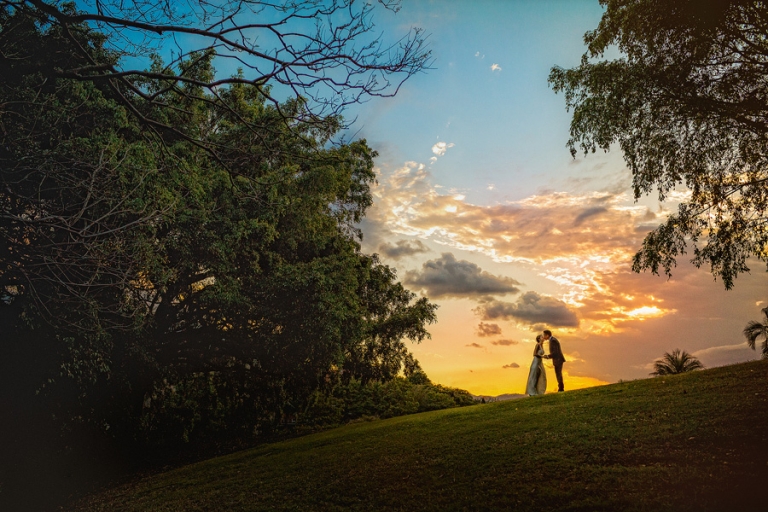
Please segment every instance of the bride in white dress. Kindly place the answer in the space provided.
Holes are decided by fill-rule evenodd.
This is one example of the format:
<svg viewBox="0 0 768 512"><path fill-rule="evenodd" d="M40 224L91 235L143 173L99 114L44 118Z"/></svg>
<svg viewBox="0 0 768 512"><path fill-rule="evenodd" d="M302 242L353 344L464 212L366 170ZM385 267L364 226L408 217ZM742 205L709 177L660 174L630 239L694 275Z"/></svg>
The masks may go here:
<svg viewBox="0 0 768 512"><path fill-rule="evenodd" d="M545 354L543 346L543 338L541 334L536 337L536 344L533 355L533 360L531 365L526 388L526 394L530 396L545 394L546 388L546 374L542 358Z"/></svg>

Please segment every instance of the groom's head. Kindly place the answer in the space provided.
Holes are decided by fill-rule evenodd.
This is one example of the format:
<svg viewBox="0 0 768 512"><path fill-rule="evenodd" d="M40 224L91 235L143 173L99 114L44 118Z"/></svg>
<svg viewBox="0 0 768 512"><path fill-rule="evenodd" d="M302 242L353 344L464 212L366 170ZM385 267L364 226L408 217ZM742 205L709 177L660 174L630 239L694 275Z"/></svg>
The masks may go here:
<svg viewBox="0 0 768 512"><path fill-rule="evenodd" d="M552 336L552 334L550 330L544 330L543 333L544 339L547 340Z"/></svg>

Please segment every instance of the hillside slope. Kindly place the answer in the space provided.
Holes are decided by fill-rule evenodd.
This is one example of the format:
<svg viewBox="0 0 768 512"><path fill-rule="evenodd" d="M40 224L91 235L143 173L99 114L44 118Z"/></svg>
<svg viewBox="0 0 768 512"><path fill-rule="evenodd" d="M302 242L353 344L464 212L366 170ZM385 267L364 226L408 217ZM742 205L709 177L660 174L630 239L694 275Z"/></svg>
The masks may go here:
<svg viewBox="0 0 768 512"><path fill-rule="evenodd" d="M344 510L500 510L533 511L700 510L768 510L765 486L768 482L768 361L758 361L675 376L628 382L581 390L356 424L191 465L106 492L79 504L78 511Z"/></svg>

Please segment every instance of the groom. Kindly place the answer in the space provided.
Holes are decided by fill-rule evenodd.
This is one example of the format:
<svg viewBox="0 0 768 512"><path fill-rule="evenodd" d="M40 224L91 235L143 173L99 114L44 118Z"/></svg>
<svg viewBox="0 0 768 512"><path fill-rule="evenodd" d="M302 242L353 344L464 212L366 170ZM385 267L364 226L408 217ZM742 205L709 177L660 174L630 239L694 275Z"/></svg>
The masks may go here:
<svg viewBox="0 0 768 512"><path fill-rule="evenodd" d="M564 392L564 386L562 372L563 363L566 361L561 348L560 343L552 334L550 330L543 330L543 339L549 342L549 355L543 356L546 358L551 359L553 363L558 384L558 392Z"/></svg>

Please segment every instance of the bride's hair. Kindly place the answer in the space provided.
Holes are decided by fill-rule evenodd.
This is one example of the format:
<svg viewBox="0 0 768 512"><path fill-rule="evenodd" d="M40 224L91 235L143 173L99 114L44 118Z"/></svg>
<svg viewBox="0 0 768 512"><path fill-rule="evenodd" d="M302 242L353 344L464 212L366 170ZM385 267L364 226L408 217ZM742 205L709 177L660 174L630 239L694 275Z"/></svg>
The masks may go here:
<svg viewBox="0 0 768 512"><path fill-rule="evenodd" d="M536 342L539 343L540 343L542 339L542 335L537 335L536 338Z"/></svg>

